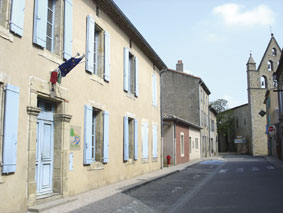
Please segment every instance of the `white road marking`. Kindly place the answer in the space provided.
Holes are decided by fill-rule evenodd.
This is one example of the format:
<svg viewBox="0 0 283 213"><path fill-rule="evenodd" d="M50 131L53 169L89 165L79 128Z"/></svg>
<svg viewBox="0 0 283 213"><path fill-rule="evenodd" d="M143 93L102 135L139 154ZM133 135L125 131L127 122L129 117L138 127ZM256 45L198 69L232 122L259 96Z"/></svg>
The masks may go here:
<svg viewBox="0 0 283 213"><path fill-rule="evenodd" d="M271 170L276 169L272 166L267 166L266 168Z"/></svg>
<svg viewBox="0 0 283 213"><path fill-rule="evenodd" d="M200 175L196 174L198 175L194 175L193 179L194 177L194 179L200 177Z"/></svg>
<svg viewBox="0 0 283 213"><path fill-rule="evenodd" d="M174 193L182 189L183 187L178 186L174 188L171 192L172 193Z"/></svg>
<svg viewBox="0 0 283 213"><path fill-rule="evenodd" d="M227 169L222 169L218 172L221 173L225 173L229 170Z"/></svg>
<svg viewBox="0 0 283 213"><path fill-rule="evenodd" d="M242 172L240 173L244 172L244 169L242 168L238 168L237 167L236 172Z"/></svg>
<svg viewBox="0 0 283 213"><path fill-rule="evenodd" d="M259 171L259 168L255 167L252 167L252 171Z"/></svg>

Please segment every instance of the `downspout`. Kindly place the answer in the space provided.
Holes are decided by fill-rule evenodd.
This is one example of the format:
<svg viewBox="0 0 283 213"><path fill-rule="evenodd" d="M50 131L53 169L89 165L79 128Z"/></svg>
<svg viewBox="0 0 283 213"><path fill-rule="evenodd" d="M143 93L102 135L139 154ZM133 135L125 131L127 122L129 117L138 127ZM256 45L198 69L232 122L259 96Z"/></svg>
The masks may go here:
<svg viewBox="0 0 283 213"><path fill-rule="evenodd" d="M162 105L163 107L162 100L162 74L166 72L167 70L167 68L163 68L160 72L160 111L161 125L161 129L160 127L161 131L161 167L159 168L163 169L164 161L163 163L164 157L163 149L164 145L163 147L164 142L163 127L163 114Z"/></svg>
<svg viewBox="0 0 283 213"><path fill-rule="evenodd" d="M212 151L211 142L211 137L210 132L211 134L210 130L211 132L211 124L210 115L211 117L210 112L210 107L208 107L208 126L209 132L208 130L209 140L209 156L211 157L212 156L211 149ZM213 144L212 145L213 147Z"/></svg>

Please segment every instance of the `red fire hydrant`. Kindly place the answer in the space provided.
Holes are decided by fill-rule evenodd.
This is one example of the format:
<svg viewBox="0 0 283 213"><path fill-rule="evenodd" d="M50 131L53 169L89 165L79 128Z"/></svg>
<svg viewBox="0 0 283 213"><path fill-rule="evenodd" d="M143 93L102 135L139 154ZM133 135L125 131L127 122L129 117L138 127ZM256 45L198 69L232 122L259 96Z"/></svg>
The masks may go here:
<svg viewBox="0 0 283 213"><path fill-rule="evenodd" d="M167 166L171 165L170 164L171 156L169 155L166 156L167 162Z"/></svg>

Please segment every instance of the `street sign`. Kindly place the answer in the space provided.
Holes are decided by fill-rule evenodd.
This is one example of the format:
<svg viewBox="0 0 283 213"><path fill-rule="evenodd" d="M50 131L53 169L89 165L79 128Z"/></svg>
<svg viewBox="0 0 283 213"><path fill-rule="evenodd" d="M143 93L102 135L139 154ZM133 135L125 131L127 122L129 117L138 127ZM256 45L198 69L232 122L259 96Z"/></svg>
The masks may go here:
<svg viewBox="0 0 283 213"><path fill-rule="evenodd" d="M244 138L236 138L238 139L234 139L234 143L238 144L239 143L246 143L246 139Z"/></svg>
<svg viewBox="0 0 283 213"><path fill-rule="evenodd" d="M269 126L268 131L271 132L275 131L275 127L273 126Z"/></svg>

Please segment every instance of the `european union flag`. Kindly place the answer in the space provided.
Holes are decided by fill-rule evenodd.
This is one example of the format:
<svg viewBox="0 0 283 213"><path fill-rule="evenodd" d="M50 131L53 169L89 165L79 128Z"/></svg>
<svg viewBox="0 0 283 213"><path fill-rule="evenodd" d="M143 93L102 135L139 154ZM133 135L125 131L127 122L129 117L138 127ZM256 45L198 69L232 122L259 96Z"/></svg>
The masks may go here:
<svg viewBox="0 0 283 213"><path fill-rule="evenodd" d="M60 72L61 72L61 76L64 77L84 58L84 55L78 58L73 57L68 60L64 63L59 66Z"/></svg>

